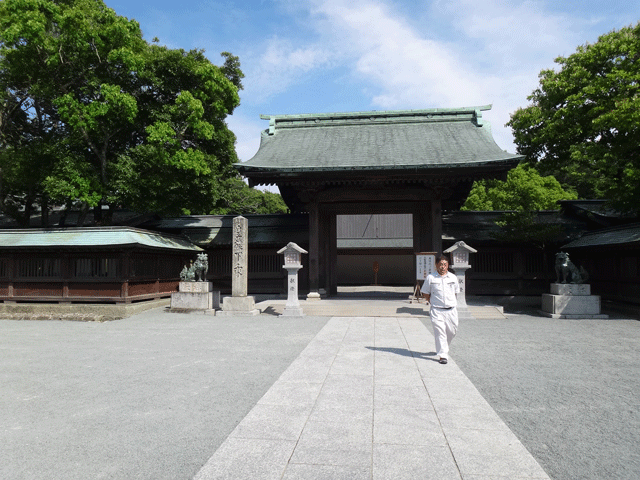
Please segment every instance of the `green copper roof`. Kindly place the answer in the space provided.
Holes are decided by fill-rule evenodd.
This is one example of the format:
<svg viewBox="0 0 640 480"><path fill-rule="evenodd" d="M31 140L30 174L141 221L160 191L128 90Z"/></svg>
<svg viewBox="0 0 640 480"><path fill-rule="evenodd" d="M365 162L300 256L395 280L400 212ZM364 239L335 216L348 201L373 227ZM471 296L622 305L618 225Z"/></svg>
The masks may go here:
<svg viewBox="0 0 640 480"><path fill-rule="evenodd" d="M572 248L621 245L640 244L640 224L631 224L588 233L584 234L581 238L575 240L563 246L562 248Z"/></svg>
<svg viewBox="0 0 640 480"><path fill-rule="evenodd" d="M493 139L489 124L482 119L482 111L490 110L491 106L482 106L456 109L432 109L422 110L292 115L262 115L261 118L269 120L269 128L262 133L260 147L255 156L247 162L236 164L236 168L244 174L271 172L298 172L356 170L393 170L467 167L495 163L510 163L515 165L523 156L508 153L500 149Z"/></svg>
<svg viewBox="0 0 640 480"><path fill-rule="evenodd" d="M89 228L40 229L0 230L0 248L31 247L107 247L133 245L138 245L147 247L177 250L198 251L202 250L185 239L173 236L127 227L91 227Z"/></svg>
<svg viewBox="0 0 640 480"><path fill-rule="evenodd" d="M204 215L202 216L185 216L160 220L149 223L147 228L157 229L161 231L178 232L193 243L202 247L214 247L232 245L233 219L236 215ZM249 245L256 246L275 245L279 248L291 241L298 243L304 243L308 238L308 219L307 215L279 214L249 214L243 215L248 221L248 231Z"/></svg>

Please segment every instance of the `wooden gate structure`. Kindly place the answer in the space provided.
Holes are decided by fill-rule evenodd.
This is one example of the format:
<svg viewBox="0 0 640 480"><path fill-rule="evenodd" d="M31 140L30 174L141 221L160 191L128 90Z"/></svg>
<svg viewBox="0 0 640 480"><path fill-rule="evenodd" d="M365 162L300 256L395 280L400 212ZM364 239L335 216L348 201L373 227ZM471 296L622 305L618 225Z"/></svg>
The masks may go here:
<svg viewBox="0 0 640 480"><path fill-rule="evenodd" d="M474 180L489 178L505 179L507 172L520 162L523 156L508 153L500 149L494 140L488 123L482 119L482 112L489 110L490 105L453 109L435 109L400 111L382 111L293 115L262 115L262 119L269 120L269 128L262 133L260 147L253 159L235 165L239 172L249 179L250 186L277 185L283 198L293 213L309 213L309 287L311 297L323 292L337 294L337 266L336 215L369 214L413 214L413 252L442 250L442 209L458 209L468 194Z"/></svg>

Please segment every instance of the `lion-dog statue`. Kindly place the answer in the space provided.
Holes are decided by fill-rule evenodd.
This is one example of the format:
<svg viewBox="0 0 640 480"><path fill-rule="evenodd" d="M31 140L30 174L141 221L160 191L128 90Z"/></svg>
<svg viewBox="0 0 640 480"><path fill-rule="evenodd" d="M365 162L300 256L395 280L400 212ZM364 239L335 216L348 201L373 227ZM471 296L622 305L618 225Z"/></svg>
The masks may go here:
<svg viewBox="0 0 640 480"><path fill-rule="evenodd" d="M564 252L558 252L556 255L555 265L556 277L556 283L561 283L565 284L569 283L574 284L584 284L588 279L588 275L586 271L583 267L577 268L569 258L569 254Z"/></svg>

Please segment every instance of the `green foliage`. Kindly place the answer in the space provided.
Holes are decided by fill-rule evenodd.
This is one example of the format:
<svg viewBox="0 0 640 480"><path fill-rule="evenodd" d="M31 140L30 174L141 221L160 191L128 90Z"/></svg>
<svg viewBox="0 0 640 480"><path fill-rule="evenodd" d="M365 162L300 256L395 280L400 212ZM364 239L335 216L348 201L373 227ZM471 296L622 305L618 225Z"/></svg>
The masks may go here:
<svg viewBox="0 0 640 480"><path fill-rule="evenodd" d="M535 169L521 164L509 172L506 181L494 180L483 180L474 182L470 193L461 210L475 210L479 211L508 210L519 212L533 212L541 210L554 210L558 208L557 201L576 199L576 193L569 191L565 191L557 180L552 176L542 177Z"/></svg>
<svg viewBox="0 0 640 480"><path fill-rule="evenodd" d="M542 177L535 169L522 164L509 172L506 181L494 180L485 180L474 182L472 189L461 210L491 211L495 210L506 211L496 223L500 228L495 237L502 241L525 242L544 248L547 243L560 235L561 229L557 222L546 223L539 221L538 210L554 210L558 208L557 201L575 199L577 194L565 191L557 180L552 176Z"/></svg>
<svg viewBox="0 0 640 480"><path fill-rule="evenodd" d="M78 200L86 204L90 207L94 207L98 206L102 198L100 181L90 170L89 165L85 163L81 157L70 155L65 156L60 156L55 163L52 171L50 175L46 176L42 182L44 188L50 198Z"/></svg>
<svg viewBox="0 0 640 480"><path fill-rule="evenodd" d="M0 164L3 179L0 201L6 213L11 202L27 204L48 203L48 199L65 204L80 200L86 207L106 204L162 214L207 213L222 199L223 178L236 177L231 165L237 161L234 134L228 129L225 119L239 104L242 74L238 58L224 51L225 64L220 67L212 64L201 50L172 49L144 41L138 22L117 15L100 0L3 0L0 4Z"/></svg>
<svg viewBox="0 0 640 480"><path fill-rule="evenodd" d="M279 194L267 191L263 192L249 187L245 182L238 178L230 178L224 181L224 196L220 198L215 208L209 213L221 215L226 214L258 214L281 213L289 213L289 210Z"/></svg>
<svg viewBox="0 0 640 480"><path fill-rule="evenodd" d="M29 148L22 148L18 149L8 148L0 151L0 186L2 195L0 199L0 206L3 212L15 219L19 225L24 227L29 226L30 218L42 196L42 187L41 183L44 173L51 162L51 157L45 145L40 143L30 145Z"/></svg>
<svg viewBox="0 0 640 480"><path fill-rule="evenodd" d="M545 70L540 73L540 85L528 98L532 104L515 112L508 123L512 128L518 152L527 156L527 160L544 175L553 174L562 184L572 186L581 198L609 198L615 206L625 211L640 213L640 149L637 142L640 134L640 23L601 36L596 43L580 46L575 53L567 57L559 57L555 60L560 70Z"/></svg>
<svg viewBox="0 0 640 480"><path fill-rule="evenodd" d="M244 78L244 75L240 69L240 62L238 57L233 55L228 52L222 52L221 55L226 59L222 67L222 70L225 75L240 91L243 87L241 79Z"/></svg>

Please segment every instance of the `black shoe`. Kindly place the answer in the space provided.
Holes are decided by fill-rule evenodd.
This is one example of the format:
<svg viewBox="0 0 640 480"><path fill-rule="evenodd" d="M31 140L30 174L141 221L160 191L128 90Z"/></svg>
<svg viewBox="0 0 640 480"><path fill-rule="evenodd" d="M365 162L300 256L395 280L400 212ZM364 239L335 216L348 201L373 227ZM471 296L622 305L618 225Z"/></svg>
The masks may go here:
<svg viewBox="0 0 640 480"><path fill-rule="evenodd" d="M440 358L439 361L440 364L447 364L448 362L449 361L445 358Z"/></svg>

